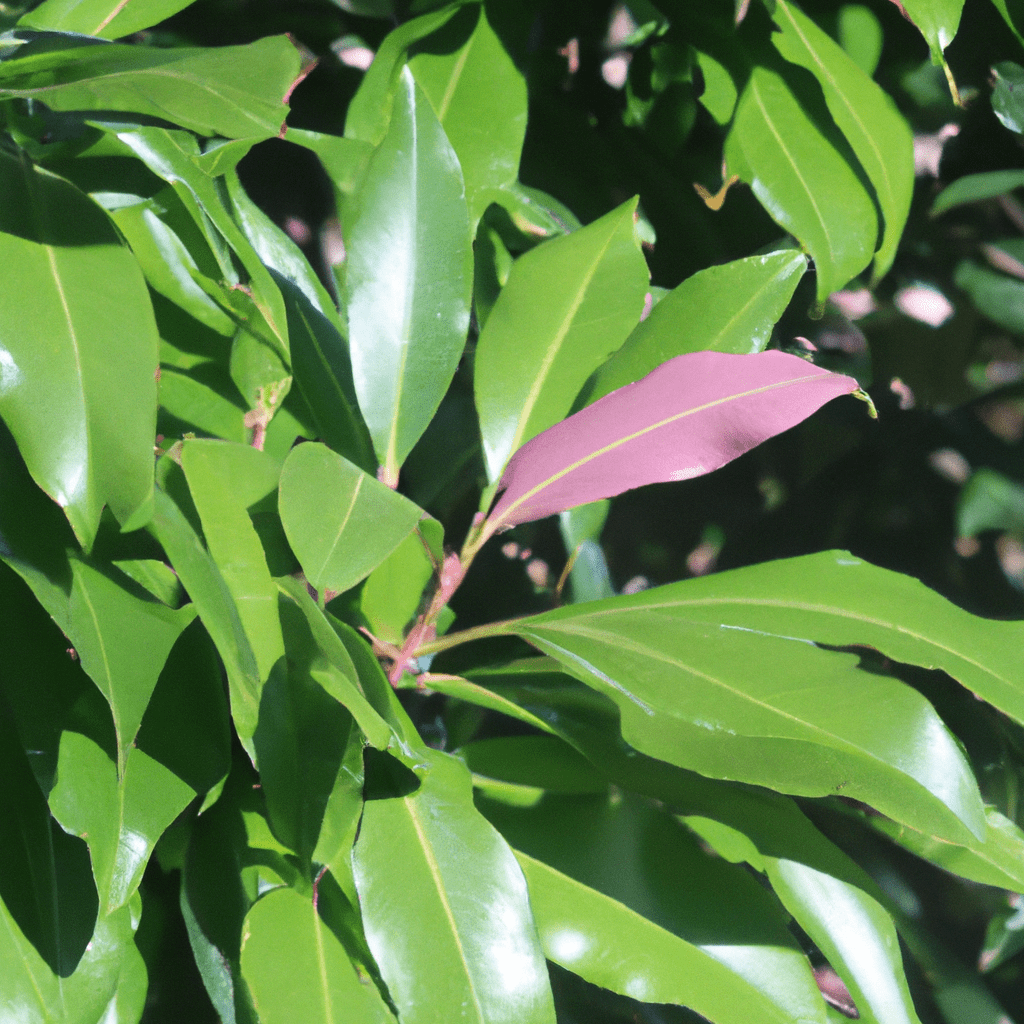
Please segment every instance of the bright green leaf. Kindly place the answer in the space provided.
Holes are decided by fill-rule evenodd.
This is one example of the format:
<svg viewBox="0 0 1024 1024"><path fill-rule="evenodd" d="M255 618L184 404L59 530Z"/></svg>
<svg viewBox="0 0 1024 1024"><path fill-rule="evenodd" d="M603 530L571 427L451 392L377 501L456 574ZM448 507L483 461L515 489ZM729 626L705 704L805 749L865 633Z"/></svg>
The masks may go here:
<svg viewBox="0 0 1024 1024"><path fill-rule="evenodd" d="M877 214L872 200L850 166L812 120L782 77L765 67L755 67L743 92L725 148L728 170L749 184L764 208L780 226L794 235L815 262L818 302L822 302L866 267L875 250L878 231Z"/></svg>
<svg viewBox="0 0 1024 1024"><path fill-rule="evenodd" d="M473 257L463 182L457 158L435 116L411 74L403 73L389 130L371 160L364 179L343 210L346 247L345 286L350 351L355 390L387 483L396 484L400 467L434 415L458 366L467 336L472 287Z"/></svg>
<svg viewBox="0 0 1024 1024"><path fill-rule="evenodd" d="M933 63L943 64L943 52L953 40L958 30L964 0L902 0L902 8L908 18L918 27L929 46Z"/></svg>
<svg viewBox="0 0 1024 1024"><path fill-rule="evenodd" d="M616 350L639 320L648 281L647 267L635 237L633 222L636 205L634 198L585 228L535 248L517 260L479 338L475 363L475 391L489 479L497 480L511 455L526 442L566 416L586 378Z"/></svg>
<svg viewBox="0 0 1024 1024"><path fill-rule="evenodd" d="M158 839L196 793L168 770L135 747L130 750L120 783L116 766L93 741L75 732L64 732L61 741L57 783L49 798L52 812L64 829L87 840L100 900L101 915L109 914L126 903L138 886L148 859Z"/></svg>
<svg viewBox="0 0 1024 1024"><path fill-rule="evenodd" d="M698 272L670 292L653 309L648 317L635 327L623 345L595 374L592 387L585 392L588 403L624 385L638 380L674 356L703 349L744 354L763 351L771 339L772 328L784 312L807 266L807 258L797 250L786 250L711 267Z"/></svg>
<svg viewBox="0 0 1024 1024"><path fill-rule="evenodd" d="M383 561L414 528L422 513L412 502L388 488L339 455L320 444L303 444L292 450L281 474L279 505L284 529L309 581L314 587L339 592L351 588Z"/></svg>
<svg viewBox="0 0 1024 1024"><path fill-rule="evenodd" d="M884 41L881 24L873 12L867 7L860 4L845 4L838 10L837 27L839 43L854 62L866 75L873 76L877 68Z"/></svg>
<svg viewBox="0 0 1024 1024"><path fill-rule="evenodd" d="M0 216L0 257L6 269L0 300L0 412L15 438L33 478L64 509L83 547L91 547L105 503L122 524L143 525L152 501L152 450L156 410L157 332L145 284L134 257L119 241L104 212L69 182L5 152L0 153L0 191L5 197ZM32 306L32 317L25 319L26 302ZM126 317L134 327L124 331Z"/></svg>
<svg viewBox="0 0 1024 1024"><path fill-rule="evenodd" d="M816 77L823 90L828 109L853 149L874 188L883 217L884 227L874 262L873 280L878 281L891 267L910 208L914 185L914 155L912 132L893 101L828 35L798 9L785 0L777 0L773 16L783 31L772 36L773 44L787 60L806 68Z"/></svg>
<svg viewBox="0 0 1024 1024"><path fill-rule="evenodd" d="M194 0L84 0L45 0L18 21L19 27L91 35L109 39L124 37L155 25L188 6Z"/></svg>

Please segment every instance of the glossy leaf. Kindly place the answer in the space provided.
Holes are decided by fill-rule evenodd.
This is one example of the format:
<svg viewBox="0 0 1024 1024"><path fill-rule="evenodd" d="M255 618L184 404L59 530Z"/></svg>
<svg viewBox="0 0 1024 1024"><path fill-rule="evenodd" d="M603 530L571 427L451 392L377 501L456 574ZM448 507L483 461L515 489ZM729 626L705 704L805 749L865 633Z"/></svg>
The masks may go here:
<svg viewBox="0 0 1024 1024"><path fill-rule="evenodd" d="M360 609L368 621L373 634L382 640L401 646L408 626L414 619L424 597L424 592L437 571L418 531L407 536L389 556L369 576L361 592Z"/></svg>
<svg viewBox="0 0 1024 1024"><path fill-rule="evenodd" d="M136 596L89 565L75 560L72 564L74 579L70 596L68 633L82 666L106 698L112 712L117 738L117 776L124 775L127 758L151 696L171 649L181 633L194 617L196 610L190 605L178 610Z"/></svg>
<svg viewBox="0 0 1024 1024"><path fill-rule="evenodd" d="M622 342L640 318L649 275L632 226L637 201L632 199L585 228L535 248L516 261L478 340L474 369L474 384L489 479L496 481L515 450L566 416L585 380Z"/></svg>
<svg viewBox="0 0 1024 1024"><path fill-rule="evenodd" d="M960 747L931 707L916 691L896 680L858 670L855 655L819 649L808 639L810 618L788 632L774 631L758 613L729 617L719 602L708 602L706 613L690 584L720 579L715 576L561 610L515 622L511 630L558 660L568 672L614 701L621 711L623 738L643 752L712 777L753 783L796 795L821 796L836 793L862 801L892 817L928 833L959 842L983 833L984 819L976 783ZM757 592L746 590L747 609L758 607ZM871 642L871 631L865 628L852 643Z"/></svg>
<svg viewBox="0 0 1024 1024"><path fill-rule="evenodd" d="M0 157L0 189L6 197L0 217L0 257L7 269L0 303L0 413L10 429L34 479L64 509L82 546L91 547L104 504L108 504L121 524L139 525L148 517L152 499L152 445L156 413L157 332L145 284L135 259L119 241L104 212L69 182L4 152ZM26 321L23 303L30 301L34 314ZM127 316L135 326L131 332L122 329Z"/></svg>
<svg viewBox="0 0 1024 1024"><path fill-rule="evenodd" d="M49 798L52 812L64 829L87 840L100 900L101 915L109 914L127 902L138 886L152 850L160 836L196 793L184 782L135 747L129 753L122 778L119 783L116 766L95 742L75 732L64 732L61 741L57 783Z"/></svg>
<svg viewBox="0 0 1024 1024"><path fill-rule="evenodd" d="M963 0L902 0L901 6L907 17L918 27L928 44L932 57L933 63L939 64L943 62L942 53L955 37L958 29L963 6Z"/></svg>
<svg viewBox="0 0 1024 1024"><path fill-rule="evenodd" d="M266 680L275 663L285 654L277 611L277 591L267 566L263 547L247 510L277 489L282 466L273 457L250 446L218 441L191 440L185 443L181 456L181 464L202 522L207 546L233 598L257 662L261 680Z"/></svg>
<svg viewBox="0 0 1024 1024"><path fill-rule="evenodd" d="M501 478L502 495L487 519L491 530L537 519L646 484L693 478L713 471L763 441L799 423L831 399L858 390L853 378L831 373L792 355L773 351L744 356L702 351L675 357L636 383L622 387L539 435L516 453Z"/></svg>
<svg viewBox="0 0 1024 1024"><path fill-rule="evenodd" d="M268 893L254 905L244 920L240 965L262 1024L286 1024L299 1018L312 1024L327 1024L343 1021L353 1024L381 1024L395 1020L372 984L360 978L341 943L320 917L311 899L285 887Z"/></svg>
<svg viewBox="0 0 1024 1024"><path fill-rule="evenodd" d="M586 393L589 402L627 384L637 381L676 355L703 350L748 354L762 351L771 339L772 328L784 312L807 267L807 257L792 249L734 261L697 272L666 295L653 309L648 317L636 326L620 349L596 372L592 387Z"/></svg>
<svg viewBox="0 0 1024 1024"><path fill-rule="evenodd" d="M468 331L472 281L472 248L463 182L457 158L429 104L407 70L402 75L389 130L371 160L362 183L345 208L346 269L345 280L349 341L355 390L386 480L394 486L401 466L434 415L459 364Z"/></svg>
<svg viewBox="0 0 1024 1024"><path fill-rule="evenodd" d="M300 76L300 55L286 35L257 40L245 46L198 49L165 49L116 44L81 46L26 54L24 47L14 59L0 63L0 98L34 98L56 111L125 111L169 120L201 135L239 138L278 136L288 110L285 101Z"/></svg>
<svg viewBox="0 0 1024 1024"><path fill-rule="evenodd" d="M1024 68L1010 60L996 64L992 69L993 90L991 99L993 111L1006 128L1018 134L1024 133L1024 105L1020 97L1020 90L1024 83Z"/></svg>
<svg viewBox="0 0 1024 1024"><path fill-rule="evenodd" d="M245 409L236 393L233 401L225 396L223 387L215 390L186 373L177 372L173 369L161 368L159 397L161 410L169 414L189 431L238 443L246 443L248 432L244 424ZM230 391L236 391L232 384Z"/></svg>
<svg viewBox="0 0 1024 1024"><path fill-rule="evenodd" d="M812 120L782 77L765 67L755 67L741 96L725 150L728 170L749 184L764 208L781 227L794 235L815 262L818 302L822 302L866 267L876 249L877 217L873 201L849 165Z"/></svg>
<svg viewBox="0 0 1024 1024"><path fill-rule="evenodd" d="M1024 170L1004 170L978 173L964 176L951 183L936 198L930 211L933 217L957 206L1003 195L1018 187L1024 187Z"/></svg>
<svg viewBox="0 0 1024 1024"><path fill-rule="evenodd" d="M18 21L19 27L91 35L109 39L115 39L130 35L160 22L188 6L193 0L80 0L45 0Z"/></svg>
<svg viewBox="0 0 1024 1024"><path fill-rule="evenodd" d="M912 133L892 99L864 73L833 39L787 0L777 0L773 16L783 32L772 35L772 41L784 58L809 70L821 85L829 111L850 144L873 186L883 216L884 226L874 263L873 280L878 281L891 267L910 208L914 184L914 154Z"/></svg>
<svg viewBox="0 0 1024 1024"><path fill-rule="evenodd" d="M741 869L701 852L695 839L663 813L632 800L597 797L585 802L546 798L533 808L514 808L483 800L480 805L515 849L525 872L545 954L557 963L596 984L647 1002L680 1002L716 1022L825 1020L824 1007L805 958L785 928L785 912Z"/></svg>
<svg viewBox="0 0 1024 1024"><path fill-rule="evenodd" d="M216 565L185 516L167 493L159 489L156 493L156 509L150 528L166 553L217 648L227 674L232 718L240 740L250 756L254 757L252 738L257 722L261 680L255 657L229 589Z"/></svg>
<svg viewBox="0 0 1024 1024"><path fill-rule="evenodd" d="M463 173L471 223L476 225L490 201L486 190L505 187L517 179L527 117L527 97L525 80L510 58L488 21L485 6L462 8L469 18L453 19L448 28L456 27L459 22L477 20L468 39L452 52L431 52L438 48L423 49L409 61L409 68L428 99L458 158Z"/></svg>
<svg viewBox="0 0 1024 1024"><path fill-rule="evenodd" d="M406 795L367 800L353 858L366 938L403 1022L437 1021L514 1022L554 1021L555 1017L544 959L537 940L522 872L506 844L473 807L468 770L446 754L423 751L419 759L424 768L419 788ZM400 876L387 867L396 860L403 864Z"/></svg>
<svg viewBox="0 0 1024 1024"><path fill-rule="evenodd" d="M354 586L386 558L413 529L422 514L419 508L323 445L303 444L294 449L286 460L281 476L279 506L284 529L309 581L314 587L339 592Z"/></svg>

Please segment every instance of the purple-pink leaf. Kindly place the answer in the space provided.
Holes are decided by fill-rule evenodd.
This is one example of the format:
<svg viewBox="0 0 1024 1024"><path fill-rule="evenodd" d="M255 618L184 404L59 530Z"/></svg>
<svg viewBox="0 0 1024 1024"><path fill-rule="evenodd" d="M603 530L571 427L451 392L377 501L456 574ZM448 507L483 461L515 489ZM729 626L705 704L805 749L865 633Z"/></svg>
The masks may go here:
<svg viewBox="0 0 1024 1024"><path fill-rule="evenodd" d="M499 483L504 492L488 518L488 532L538 519L647 484L686 479L709 473L773 436L793 427L834 397L859 391L857 380L813 365L799 357L776 351L742 355L706 351L680 355L666 362L639 381L620 388L533 438L513 455Z"/></svg>

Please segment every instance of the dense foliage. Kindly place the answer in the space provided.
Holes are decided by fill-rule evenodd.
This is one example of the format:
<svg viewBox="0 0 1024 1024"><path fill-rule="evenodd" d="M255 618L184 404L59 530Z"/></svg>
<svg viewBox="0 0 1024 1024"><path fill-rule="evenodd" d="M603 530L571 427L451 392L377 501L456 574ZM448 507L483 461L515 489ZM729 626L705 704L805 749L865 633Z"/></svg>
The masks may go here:
<svg viewBox="0 0 1024 1024"><path fill-rule="evenodd" d="M1012 0L871 0L862 4L681 0L472 2L184 0L45 0L33 8L0 5L0 823L0 1022L658 1022L821 1024L853 1016L878 1024L997 1024L1024 1007L1024 812L1018 799L1024 772L1024 397L1024 205L1024 19Z"/></svg>

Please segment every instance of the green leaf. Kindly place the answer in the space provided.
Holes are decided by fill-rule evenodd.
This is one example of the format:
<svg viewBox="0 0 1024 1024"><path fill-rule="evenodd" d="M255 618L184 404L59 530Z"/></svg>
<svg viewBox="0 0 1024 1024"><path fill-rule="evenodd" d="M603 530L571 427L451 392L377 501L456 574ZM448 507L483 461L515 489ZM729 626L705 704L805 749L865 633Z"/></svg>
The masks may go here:
<svg viewBox="0 0 1024 1024"><path fill-rule="evenodd" d="M225 667L227 675L232 717L239 738L250 757L254 757L252 738L257 722L261 681L257 664L234 601L223 577L185 516L168 494L157 488L156 495L156 510L149 528L163 548L193 603L199 616L214 642Z"/></svg>
<svg viewBox="0 0 1024 1024"><path fill-rule="evenodd" d="M847 3L840 8L837 18L838 42L854 62L866 75L871 76L875 74L882 51L884 39L881 25L877 17L868 7L858 4Z"/></svg>
<svg viewBox="0 0 1024 1024"><path fill-rule="evenodd" d="M1024 282L1008 275L980 265L970 260L964 260L957 265L954 277L955 283L969 295L975 307L990 320L1013 333L1024 333L1024 313L1021 308L1024 301Z"/></svg>
<svg viewBox="0 0 1024 1024"><path fill-rule="evenodd" d="M293 449L286 461L281 475L279 503L282 522L289 541L310 583L317 588L341 592L355 585L385 559L412 530L423 513L419 508L323 445L308 443Z"/></svg>
<svg viewBox="0 0 1024 1024"><path fill-rule="evenodd" d="M361 81L360 86L348 106L345 123L345 137L378 146L386 134L396 94L399 89L405 66L406 52L415 42L428 36L449 21L456 12L456 8L448 6L441 9L407 21L388 34L378 48L373 62Z"/></svg>
<svg viewBox="0 0 1024 1024"><path fill-rule="evenodd" d="M883 217L884 227L874 262L873 281L879 281L892 265L909 211L914 185L914 157L912 132L893 101L829 36L804 14L785 0L776 0L773 16L783 31L772 36L772 41L784 58L809 70L821 85L829 111L850 144L874 188Z"/></svg>
<svg viewBox="0 0 1024 1024"><path fill-rule="evenodd" d="M878 233L876 206L850 166L815 123L782 77L765 67L755 67L743 92L725 148L728 170L750 184L762 206L782 228L794 235L815 262L818 302L822 302L866 267L874 252Z"/></svg>
<svg viewBox="0 0 1024 1024"><path fill-rule="evenodd" d="M373 984L360 977L341 943L319 916L312 900L285 887L266 894L254 905L245 919L241 952L242 973L249 987L261 1024L289 1024L297 1019L314 1024L329 1024L342 1021L353 1024L382 1024L395 1021Z"/></svg>
<svg viewBox="0 0 1024 1024"><path fill-rule="evenodd" d="M473 269L471 239L462 177L457 158L431 108L409 72L403 72L389 129L371 160L364 179L343 210L346 247L345 286L350 351L355 390L387 483L394 485L403 462L435 414L459 364L468 331Z"/></svg>
<svg viewBox="0 0 1024 1024"><path fill-rule="evenodd" d="M476 225L490 201L487 190L507 186L517 179L527 117L527 93L525 80L510 58L488 21L485 6L467 6L408 62L411 72L428 99L458 158L463 173L471 224ZM455 30L461 38L471 29L468 39L450 53L446 38Z"/></svg>
<svg viewBox="0 0 1024 1024"><path fill-rule="evenodd" d="M994 5L999 11L1015 36L1020 43L1024 46L1024 36L1022 36L1019 26L1021 21L1021 13L1018 4L1011 0L993 0ZM1010 8L1011 3L1014 9L1012 14Z"/></svg>
<svg viewBox="0 0 1024 1024"><path fill-rule="evenodd" d="M608 782L593 765L564 741L549 735L509 736L475 740L459 748L457 753L474 775L474 786L488 791L493 783L506 783L526 789L541 790L556 794L602 794L607 792Z"/></svg>
<svg viewBox="0 0 1024 1024"><path fill-rule="evenodd" d="M937 216L957 206L1003 195L1018 187L1024 187L1024 170L1005 170L966 175L956 180L940 192L933 203L931 210L931 216Z"/></svg>
<svg viewBox="0 0 1024 1024"><path fill-rule="evenodd" d="M414 619L423 599L425 589L435 575L436 567L418 532L413 532L406 537L387 558L370 573L360 594L360 610L367 620L373 635L384 641L401 646L410 622Z"/></svg>
<svg viewBox="0 0 1024 1024"><path fill-rule="evenodd" d="M115 39L130 35L157 24L190 5L194 0L84 0L45 0L18 21L18 27L91 35L109 39Z"/></svg>
<svg viewBox="0 0 1024 1024"><path fill-rule="evenodd" d="M631 333L620 349L599 368L586 395L588 403L624 385L638 380L674 356L703 349L742 354L762 351L771 340L772 328L782 315L806 269L808 258L796 250L785 250L707 268L691 276L666 295Z"/></svg>
<svg viewBox="0 0 1024 1024"><path fill-rule="evenodd" d="M216 390L197 380L188 374L162 367L160 371L160 385L159 396L161 409L172 416L187 430L238 443L246 443L247 430L244 424L245 410L241 405L241 399L231 400L222 393L223 389Z"/></svg>
<svg viewBox="0 0 1024 1024"><path fill-rule="evenodd" d="M579 799L546 797L532 808L514 808L483 799L480 805L515 849L525 873L545 955L593 983L646 1002L684 1004L718 1024L758 1021L825 1021L824 1006L805 957L787 932L783 909L743 870L702 852L695 839L666 814L627 797Z"/></svg>
<svg viewBox="0 0 1024 1024"><path fill-rule="evenodd" d="M647 267L634 233L633 221L637 200L632 199L583 229L535 248L517 260L478 340L474 372L475 390L489 479L497 480L511 455L526 442L566 416L587 377L616 350L639 320L648 281Z"/></svg>
<svg viewBox="0 0 1024 1024"><path fill-rule="evenodd" d="M120 783L116 766L95 742L75 732L65 732L61 740L57 783L50 795L50 808L64 830L83 837L88 845L103 916L124 905L136 890L157 840L196 793L168 770L135 747L130 750Z"/></svg>
<svg viewBox="0 0 1024 1024"><path fill-rule="evenodd" d="M523 875L507 845L473 807L469 774L463 765L447 755L423 750L418 757L422 773L420 787L411 793L367 800L353 859L366 937L400 1018L408 1024L426 1021L478 1021L554 1022L555 1016L543 955L536 937ZM403 866L400 875L389 868L396 862Z"/></svg>
<svg viewBox="0 0 1024 1024"><path fill-rule="evenodd" d="M73 37L64 37L65 48L24 54L33 44L23 47L16 58L0 63L0 99L34 98L56 111L125 111L165 119L201 135L233 138L268 137L279 135L288 111L285 100L300 77L300 55L291 40L284 35L266 38L241 46L197 49L140 47L113 43L83 46Z"/></svg>
<svg viewBox="0 0 1024 1024"><path fill-rule="evenodd" d="M821 796L836 793L863 801L901 822L957 842L984 830L981 798L964 754L933 709L917 692L896 680L858 670L855 655L818 649L810 640L842 645L871 643L888 632L854 620L850 630L849 608L837 609L838 631L827 617L808 613L808 591L832 576L822 602L841 592L826 560L818 559L821 571L811 578L806 558L655 588L643 593L550 612L514 623L510 629L560 661L566 670L613 700L621 710L623 739L645 753L713 777L747 782L798 795ZM800 580L799 615L787 614L780 592L794 575ZM883 721L876 711L880 706L888 708ZM842 631L849 639L832 638Z"/></svg>
<svg viewBox="0 0 1024 1024"><path fill-rule="evenodd" d="M929 46L933 63L943 64L943 52L955 37L958 29L964 0L902 0L902 8L908 18L918 27Z"/></svg>
<svg viewBox="0 0 1024 1024"><path fill-rule="evenodd" d="M73 560L72 567L74 579L70 596L68 633L83 667L106 698L112 712L117 738L117 777L123 776L131 747L162 669L176 640L195 615L196 609L190 605L178 610L171 609L159 602L138 597L86 563Z"/></svg>
<svg viewBox="0 0 1024 1024"><path fill-rule="evenodd" d="M190 440L185 443L181 455L181 464L201 520L208 549L221 574L234 601L257 662L261 680L266 680L275 663L285 654L277 611L277 591L267 566L263 547L253 525L248 509L276 492L282 465L271 456L250 446L221 441Z"/></svg>
<svg viewBox="0 0 1024 1024"><path fill-rule="evenodd" d="M0 192L5 197L0 216L0 256L7 270L0 300L0 413L14 436L34 480L64 509L82 546L90 548L106 503L122 525L137 527L149 516L152 499L152 450L156 412L157 331L145 283L133 256L121 243L104 212L69 182L5 152L0 153ZM26 302L32 306L32 317L25 319ZM126 319L134 325L131 331L123 330Z"/></svg>

